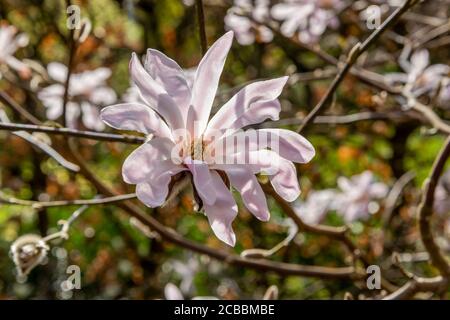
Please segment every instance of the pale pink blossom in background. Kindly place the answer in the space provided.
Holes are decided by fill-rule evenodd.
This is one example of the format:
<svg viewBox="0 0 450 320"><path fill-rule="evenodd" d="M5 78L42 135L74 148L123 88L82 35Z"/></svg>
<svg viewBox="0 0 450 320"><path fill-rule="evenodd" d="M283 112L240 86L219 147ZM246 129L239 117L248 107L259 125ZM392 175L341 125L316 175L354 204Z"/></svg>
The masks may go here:
<svg viewBox="0 0 450 320"><path fill-rule="evenodd" d="M410 94L414 97L418 97L425 94L432 96L436 93L440 86L443 79L447 76L450 71L450 66L443 64L438 64L430 65L429 53L425 48L414 52L409 59L405 58L409 52L406 48L399 60L399 64L405 72L401 73L401 72L390 73L385 76L388 82L392 84L399 84L404 86L404 91Z"/></svg>
<svg viewBox="0 0 450 320"><path fill-rule="evenodd" d="M157 50L148 49L144 67L134 53L130 62L130 74L146 103L127 103L110 106L103 109L101 115L104 122L115 129L139 131L153 138L137 149L125 160L122 171L125 182L137 185L136 190L137 197L150 208L163 205L169 193L169 185L172 176L184 171L191 172L194 187L203 204L203 209L216 236L229 245L234 246L236 238L231 225L239 210L230 190L219 173L225 173L230 183L241 195L245 206L260 220L267 221L270 215L264 193L255 175L260 172L268 173L270 181L276 192L287 201L294 201L300 193L296 170L292 162L304 163L310 161L315 153L313 146L302 136L292 131L280 129L263 129L256 131L267 133L279 141L278 153L267 149L267 142L253 141L246 150L251 160L246 164L218 164L208 155L215 150L216 142L224 138L233 139L236 130L270 119L277 119L281 108L278 97L287 81L287 77L255 82L241 89L209 120L212 106L226 58L232 44L233 32L228 32L212 45L199 64L192 87L188 83L184 73L177 63ZM223 150L237 159L241 154ZM174 159L173 150L181 145Z"/></svg>
<svg viewBox="0 0 450 320"><path fill-rule="evenodd" d="M86 128L99 131L104 130L104 125L100 119L99 115L101 107L115 102L117 98L114 90L107 86L106 81L111 75L110 69L106 68L100 68L71 75L70 85L68 90L69 98L67 105L66 119L68 127L73 128L78 128L78 120L80 116L83 124ZM55 120L61 117L63 112L63 107L64 85L67 75L67 67L61 63L51 62L47 68L49 77L56 82L44 88L38 92L38 97L47 109L47 115L48 119Z"/></svg>
<svg viewBox="0 0 450 320"><path fill-rule="evenodd" d="M350 177L352 178L340 177L338 179L338 186L341 192L336 199L336 209L338 214L342 215L346 222L352 222L359 219L366 219L379 207L375 201L384 198L387 194L389 189L387 185L383 183L375 181L375 177L371 171L364 171L363 173ZM370 208L373 204L374 208Z"/></svg>
<svg viewBox="0 0 450 320"><path fill-rule="evenodd" d="M450 106L448 105L450 102L450 78L448 77L442 78L441 85L438 100L439 105L445 108L450 108Z"/></svg>
<svg viewBox="0 0 450 320"><path fill-rule="evenodd" d="M274 5L271 10L271 16L275 19L281 22L280 32L287 37L292 37L297 33L300 41L306 43L314 43L319 41L321 35L330 27L335 28L339 25L339 21L336 15L343 7L345 1L339 0L319 0L315 1L307 0L286 0Z"/></svg>
<svg viewBox="0 0 450 320"><path fill-rule="evenodd" d="M16 51L20 48L27 46L29 41L28 36L24 33L19 33L16 27L9 25L4 26L0 26L0 65L4 64L17 71L21 76L27 77L31 75L31 69L23 62L17 59L14 55ZM1 69L0 71L0 79L1 77Z"/></svg>
<svg viewBox="0 0 450 320"><path fill-rule="evenodd" d="M172 283L167 283L164 289L164 295L167 301L168 300L184 300L184 297L182 293L178 287Z"/></svg>
<svg viewBox="0 0 450 320"><path fill-rule="evenodd" d="M269 8L270 0L255 0L254 2L251 0L235 0L233 6L228 10L224 20L226 30L231 30L235 33L237 41L242 45L249 45L254 43L255 41L264 43L271 42L273 38L273 33L269 28L258 24L259 23L264 23L269 18ZM258 23L256 23L244 15L248 15Z"/></svg>
<svg viewBox="0 0 450 320"><path fill-rule="evenodd" d="M337 190L333 189L323 189L325 190L311 191L307 196L306 200L296 202L293 207L298 216L300 216L305 223L312 224L317 224L321 222L325 218L327 213L331 210L335 209L336 198L339 197Z"/></svg>
<svg viewBox="0 0 450 320"><path fill-rule="evenodd" d="M189 257L184 261L174 261L171 265L176 273L181 277L180 288L182 292L186 293L192 290L194 278L200 268L200 264L198 260L195 256L191 256L193 257Z"/></svg>

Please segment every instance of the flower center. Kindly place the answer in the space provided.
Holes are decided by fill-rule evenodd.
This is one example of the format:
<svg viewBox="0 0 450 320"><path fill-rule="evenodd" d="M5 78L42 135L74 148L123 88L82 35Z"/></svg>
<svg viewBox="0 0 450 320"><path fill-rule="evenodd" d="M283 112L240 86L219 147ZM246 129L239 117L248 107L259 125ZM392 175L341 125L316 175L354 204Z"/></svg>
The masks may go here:
<svg viewBox="0 0 450 320"><path fill-rule="evenodd" d="M197 160L203 160L203 155L204 145L202 137L197 139L194 139L191 144L191 158Z"/></svg>

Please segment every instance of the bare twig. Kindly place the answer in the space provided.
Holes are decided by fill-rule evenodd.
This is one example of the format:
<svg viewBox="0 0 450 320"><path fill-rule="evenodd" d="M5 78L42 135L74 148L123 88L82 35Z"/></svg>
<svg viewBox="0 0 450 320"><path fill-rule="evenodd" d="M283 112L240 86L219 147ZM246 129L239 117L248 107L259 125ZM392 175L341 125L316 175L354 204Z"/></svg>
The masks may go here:
<svg viewBox="0 0 450 320"><path fill-rule="evenodd" d="M416 175L414 171L409 171L404 174L396 181L388 195L385 202L385 206L382 219L385 225L391 220L392 213L396 207L397 202L401 195L405 187L413 180Z"/></svg>
<svg viewBox="0 0 450 320"><path fill-rule="evenodd" d="M204 55L207 51L207 44L206 31L205 20L203 2L202 0L196 0L197 17L198 21L199 34L201 46L202 54Z"/></svg>
<svg viewBox="0 0 450 320"><path fill-rule="evenodd" d="M83 131L74 129L64 128L60 128L47 126L33 125L10 123L0 123L0 130L13 131L19 131L21 130L29 132L41 132L58 135L83 138L95 140L129 143L132 144L141 144L145 142L147 138L143 137L134 135L128 135L112 134L100 132L92 131Z"/></svg>
<svg viewBox="0 0 450 320"><path fill-rule="evenodd" d="M23 131L13 131L12 134L18 136L27 141L48 155L52 158L58 163L62 166L71 171L78 172L80 167L68 161L61 155L49 145L33 135L27 132ZM4 110L0 109L0 123L11 123L7 115Z"/></svg>
<svg viewBox="0 0 450 320"><path fill-rule="evenodd" d="M74 33L75 29L73 28L69 30L68 46L69 52L69 56L67 66L67 73L64 85L64 89L62 109L62 123L65 128L67 125L67 105L69 98L70 81L73 69L74 59L76 53L77 47L76 43L77 43L74 39ZM71 0L67 0L66 5L68 8L71 4Z"/></svg>
<svg viewBox="0 0 450 320"><path fill-rule="evenodd" d="M36 125L40 123L40 120L38 119L15 101L6 93L2 91L0 91L0 101L4 103L6 105L12 108L12 109L26 120Z"/></svg>
<svg viewBox="0 0 450 320"><path fill-rule="evenodd" d="M407 11L411 6L418 2L416 0L407 0L404 4L392 13L382 25L378 28L362 43L357 43L350 52L347 57L346 62L334 79L326 93L310 113L305 117L304 121L300 126L298 130L299 133L303 131L314 119L323 108L329 105L336 90L360 55L365 51L380 37L382 33L399 19L403 13Z"/></svg>
<svg viewBox="0 0 450 320"><path fill-rule="evenodd" d="M450 266L448 262L441 252L433 237L431 229L431 220L433 212L433 206L436 186L444 168L445 163L450 155L450 135L445 142L444 145L436 159L431 170L431 172L424 185L422 200L418 208L419 223L421 238L426 249L430 256L430 259L432 263L440 272L443 277L450 278Z"/></svg>
<svg viewBox="0 0 450 320"><path fill-rule="evenodd" d="M136 198L135 193L131 194L119 195L110 197L90 199L67 200L51 201L40 201L24 200L9 196L0 190L0 204L2 202L14 205L30 206L37 209L47 207L59 207L63 206L84 205L98 205L109 204L132 199Z"/></svg>

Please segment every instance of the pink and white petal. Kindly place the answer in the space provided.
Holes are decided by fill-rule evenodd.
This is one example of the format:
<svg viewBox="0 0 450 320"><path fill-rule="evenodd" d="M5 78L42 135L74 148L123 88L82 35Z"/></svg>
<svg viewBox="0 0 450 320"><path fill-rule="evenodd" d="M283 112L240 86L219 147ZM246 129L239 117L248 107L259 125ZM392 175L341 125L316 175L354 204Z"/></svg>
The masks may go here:
<svg viewBox="0 0 450 320"><path fill-rule="evenodd" d="M424 49L414 52L411 56L411 63L412 69L409 73L416 73L417 75L423 71L429 64L429 54L428 50Z"/></svg>
<svg viewBox="0 0 450 320"><path fill-rule="evenodd" d="M256 82L246 86L236 94L213 116L208 125L207 135L209 129L239 129L246 125L259 123L268 118L273 120L277 119L281 109L279 103L273 103L281 93L283 88L289 77L282 77L275 79Z"/></svg>
<svg viewBox="0 0 450 320"><path fill-rule="evenodd" d="M169 283L165 286L164 291L164 293L166 300L185 300L181 291L178 287L171 283Z"/></svg>
<svg viewBox="0 0 450 320"><path fill-rule="evenodd" d="M100 131L104 130L104 123L101 121L100 116L100 112L99 108L95 106L88 102L82 102L81 104L82 116L82 120L85 127L92 130Z"/></svg>
<svg viewBox="0 0 450 320"><path fill-rule="evenodd" d="M154 136L171 138L171 133L169 128L159 115L155 111L144 105L137 103L124 103L122 104L113 105L102 109L101 114L101 119L109 126L119 130L124 130L137 131L146 134L154 134Z"/></svg>
<svg viewBox="0 0 450 320"><path fill-rule="evenodd" d="M66 81L67 73L67 68L64 64L57 62L50 62L47 67L48 75L54 80L63 83Z"/></svg>
<svg viewBox="0 0 450 320"><path fill-rule="evenodd" d="M344 192L350 192L354 189L351 180L346 177L340 176L342 177L338 177L337 182L338 187Z"/></svg>
<svg viewBox="0 0 450 320"><path fill-rule="evenodd" d="M175 130L180 128L184 128L184 124L181 113L173 99L170 96L158 82L152 78L144 68L134 52L133 52L129 67L131 76L133 81L139 89L141 93L141 97L148 103L150 107L163 117L171 129Z"/></svg>
<svg viewBox="0 0 450 320"><path fill-rule="evenodd" d="M110 105L116 102L117 98L115 91L111 88L105 86L97 88L90 94L89 99L92 103L103 106L108 105Z"/></svg>
<svg viewBox="0 0 450 320"><path fill-rule="evenodd" d="M154 176L157 171L161 169L163 163L170 168L178 167L170 159L171 150L174 146L173 142L166 138L154 138L133 151L124 162L122 169L122 174L124 181L130 184L135 184L143 182L153 175Z"/></svg>
<svg viewBox="0 0 450 320"><path fill-rule="evenodd" d="M379 182L376 182L371 185L369 189L370 196L377 199L381 199L385 197L388 193L389 189L387 185L383 183Z"/></svg>
<svg viewBox="0 0 450 320"><path fill-rule="evenodd" d="M244 165L252 174L260 173L268 175L272 185L277 193L284 199L289 202L294 201L300 194L300 190L295 167L291 161L287 160L280 156L276 152L269 150L250 151L246 157L246 155L240 154L232 155L228 160L238 164L229 164L229 162L211 165L211 168L228 172L234 170L238 166Z"/></svg>
<svg viewBox="0 0 450 320"><path fill-rule="evenodd" d="M167 93L171 96L186 118L187 109L189 105L191 97L191 91L182 69L176 62L157 50L152 49L148 49L144 68L149 72L150 76L162 85Z"/></svg>
<svg viewBox="0 0 450 320"><path fill-rule="evenodd" d="M268 221L270 218L270 213L268 209L267 202L265 195L257 179L254 174L250 169L244 167L237 166L236 165L234 169L228 170L226 172L232 186L238 190L242 197L244 203L247 209L257 218L262 221Z"/></svg>
<svg viewBox="0 0 450 320"><path fill-rule="evenodd" d="M224 154L238 153L247 153L252 151L261 150L268 148L278 153L281 157L294 162L303 163L307 163L314 157L315 153L314 148L309 141L299 134L293 131L284 129L260 129L255 131L242 131L235 134L229 135L217 140L214 144L217 156L221 156L223 152Z"/></svg>
<svg viewBox="0 0 450 320"><path fill-rule="evenodd" d="M300 194L300 189L297 177L296 169L293 163L285 159L281 158L278 161L278 171L276 174L269 176L272 185L277 194L281 196L285 201L291 202L298 198Z"/></svg>
<svg viewBox="0 0 450 320"><path fill-rule="evenodd" d="M169 192L169 185L172 176L176 174L185 170L185 168L180 166L174 166L169 160L165 160L159 162L159 163L153 172L148 176L148 180L137 184L136 189L136 194L139 200L145 204L150 207L157 207L162 205L166 200L168 196Z"/></svg>
<svg viewBox="0 0 450 320"><path fill-rule="evenodd" d="M81 112L81 108L79 104L74 102L73 102L68 101L67 106L66 119L67 127L72 128L78 128L78 120Z"/></svg>
<svg viewBox="0 0 450 320"><path fill-rule="evenodd" d="M165 201L168 195L169 190L168 187L170 181L171 175L164 175L155 181L138 183L136 187L136 194L137 198L147 206L152 208L161 206Z"/></svg>
<svg viewBox="0 0 450 320"><path fill-rule="evenodd" d="M310 161L315 155L315 149L309 141L299 134L295 132L290 130L280 129L258 129L258 135L262 133L267 134L267 146L270 146L272 150L277 152L280 156L288 160L295 162L302 163L306 163ZM259 144L258 149L264 148L263 146Z"/></svg>
<svg viewBox="0 0 450 320"><path fill-rule="evenodd" d="M31 76L31 69L28 65L14 57L15 56L7 56L5 60L6 64L8 64L10 68L11 68L17 71L21 76L25 76L27 77Z"/></svg>
<svg viewBox="0 0 450 320"><path fill-rule="evenodd" d="M220 240L231 246L234 246L236 241L236 237L231 225L237 214L238 210L237 205L230 191L222 180L219 174L215 171L211 171L211 175L214 188L217 194L216 202L212 205L204 204L205 212L214 233Z"/></svg>
<svg viewBox="0 0 450 320"><path fill-rule="evenodd" d="M85 71L79 74L78 73L79 79L79 80L84 83L82 85L88 88L93 88L104 85L105 81L110 77L112 72L109 68L103 67L97 69Z"/></svg>
<svg viewBox="0 0 450 320"><path fill-rule="evenodd" d="M233 36L233 31L229 31L214 43L207 52L201 61L197 69L192 91L191 105L194 107L195 129L196 136L200 136L206 128L209 117L218 86L220 78L225 62L227 56L232 44Z"/></svg>
<svg viewBox="0 0 450 320"><path fill-rule="evenodd" d="M208 165L202 161L198 160L194 160L187 158L184 162L189 169L192 174L194 186L204 204L213 205L217 198L216 191L214 187L212 178L210 170Z"/></svg>

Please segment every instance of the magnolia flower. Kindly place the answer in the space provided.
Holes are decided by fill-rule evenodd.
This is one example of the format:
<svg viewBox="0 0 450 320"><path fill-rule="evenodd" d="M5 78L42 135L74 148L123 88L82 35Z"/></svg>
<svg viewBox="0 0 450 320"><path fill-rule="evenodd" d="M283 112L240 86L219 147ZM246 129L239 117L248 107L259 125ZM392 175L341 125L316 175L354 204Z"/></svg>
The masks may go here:
<svg viewBox="0 0 450 320"><path fill-rule="evenodd" d="M272 31L267 27L259 25L244 15L250 15L252 19L258 22L262 22L268 18L269 14L269 0L255 0L254 5L252 0L234 0L234 6L229 9L224 20L226 29L234 31L238 42L243 45L249 45L254 43L256 41L266 43L272 41L273 37Z"/></svg>
<svg viewBox="0 0 450 320"><path fill-rule="evenodd" d="M0 64L5 64L18 72L23 76L27 77L31 75L31 70L26 64L14 57L14 54L18 49L27 45L29 40L27 35L23 33L17 34L18 31L16 27L8 25L6 26L0 26Z"/></svg>
<svg viewBox="0 0 450 320"><path fill-rule="evenodd" d="M116 102L116 95L114 91L106 85L106 80L110 77L111 71L107 68L99 68L94 70L71 75L69 90L69 100L67 104L66 120L69 127L76 128L78 118L82 115L82 123L86 128L100 131L104 129L104 124L100 121L98 105L104 106ZM47 109L47 117L52 120L58 119L63 114L63 107L64 85L67 75L67 67L61 63L53 62L46 67L50 78L57 82L44 88L38 93L38 97Z"/></svg>
<svg viewBox="0 0 450 320"><path fill-rule="evenodd" d="M315 152L313 146L303 137L292 131L280 129L263 129L250 132L267 139L241 139L248 133L238 129L270 119L278 119L280 108L278 98L288 78L286 77L252 83L239 91L208 121L222 71L233 40L233 32L228 32L212 45L199 64L192 87L188 85L183 71L176 62L155 49L149 49L143 67L137 56L133 54L130 63L131 78L137 86L145 103L124 103L104 108L101 113L102 120L111 127L122 130L133 130L149 135L149 141L137 149L125 160L122 170L124 181L136 185L137 198L150 207L162 206L168 196L171 177L183 173L192 177L194 190L203 204L203 209L216 236L229 245L234 246L236 238L232 228L232 223L237 214L237 205L230 191L229 183L241 194L245 205L259 220L266 221L270 218L265 195L254 174L262 172L267 173L274 190L287 201L294 201L300 193L295 167L292 162L304 163L310 161ZM221 161L224 154L227 161Z"/></svg>
<svg viewBox="0 0 450 320"><path fill-rule="evenodd" d="M383 183L375 182L373 173L369 171L364 172L349 179L345 177L340 177L338 180L338 186L342 192L336 199L336 211L343 216L346 222L351 222L359 219L368 217L370 213L375 211L374 207L378 208L372 204L376 204L372 200L384 198L388 192L388 187Z"/></svg>
<svg viewBox="0 0 450 320"><path fill-rule="evenodd" d="M305 0L287 0L273 6L271 10L272 17L282 22L280 31L287 37L292 37L298 30L298 37L300 41L307 43L317 42L319 38L325 31L329 27L336 28L339 23L335 12L342 8L343 2L342 0L319 0L315 1Z"/></svg>
<svg viewBox="0 0 450 320"><path fill-rule="evenodd" d="M404 85L404 91L410 94L414 97L418 97L424 94L428 94L433 95L438 89L443 78L450 72L450 68L448 65L438 64L430 65L429 56L429 52L425 49L414 52L411 56L409 61L403 57L409 53L409 49L405 49L400 58L399 63L405 73L390 73L385 76L388 82L392 84L400 84Z"/></svg>
<svg viewBox="0 0 450 320"><path fill-rule="evenodd" d="M309 224L317 224L321 222L325 217L328 211L335 209L335 200L338 196L337 191L333 189L324 189L326 190L314 191L310 192L308 196L305 201L301 201L294 206L295 212L301 217L303 221Z"/></svg>

